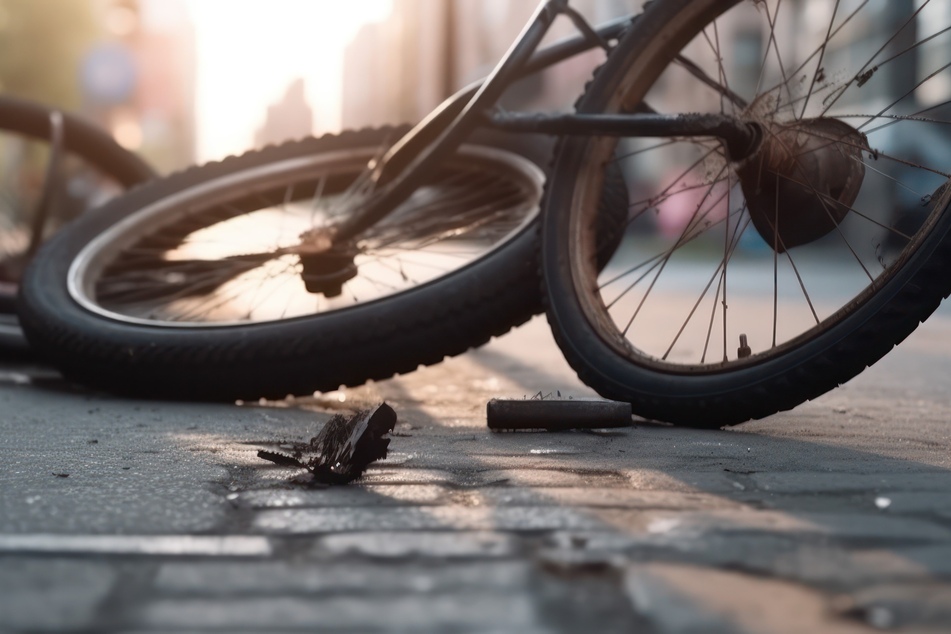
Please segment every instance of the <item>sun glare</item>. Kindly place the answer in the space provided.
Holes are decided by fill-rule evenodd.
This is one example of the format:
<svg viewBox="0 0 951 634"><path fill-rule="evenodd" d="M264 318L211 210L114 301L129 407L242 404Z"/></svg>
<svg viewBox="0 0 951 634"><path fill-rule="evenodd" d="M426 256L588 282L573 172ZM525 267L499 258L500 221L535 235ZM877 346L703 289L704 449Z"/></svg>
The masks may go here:
<svg viewBox="0 0 951 634"><path fill-rule="evenodd" d="M328 0L185 0L196 30L198 146L198 160L207 161L242 152L252 146L255 130L263 124L267 106L279 100L289 84L297 78L305 79L307 99L314 113L314 134L338 130L340 126L340 102L344 49L363 24L386 20L391 8L391 0L361 0L357 2L332 2Z"/></svg>

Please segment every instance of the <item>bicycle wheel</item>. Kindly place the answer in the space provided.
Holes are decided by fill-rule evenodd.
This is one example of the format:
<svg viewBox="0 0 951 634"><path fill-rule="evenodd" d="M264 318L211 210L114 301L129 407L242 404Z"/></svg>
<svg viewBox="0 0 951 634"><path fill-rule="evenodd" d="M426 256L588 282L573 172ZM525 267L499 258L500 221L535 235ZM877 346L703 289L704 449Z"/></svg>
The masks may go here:
<svg viewBox="0 0 951 634"><path fill-rule="evenodd" d="M630 402L635 414L685 425L717 428L788 409L846 382L903 340L949 294L951 169L950 85L947 78L951 15L944 3L885 0L818 3L771 1L673 0L649 4L598 72L578 108L588 112L627 112L643 102L659 113L694 111L726 114L757 125L763 137L752 155L732 161L720 142L706 138L626 139L581 136L563 141L549 186L542 232L549 322L567 359L584 381L606 397ZM628 182L632 204L623 241L602 273L593 265L593 228L603 169L619 165Z"/></svg>
<svg viewBox="0 0 951 634"><path fill-rule="evenodd" d="M0 352L8 355L26 352L26 345L15 314L15 298L20 277L34 246L63 222L120 191L154 177L154 171L138 156L121 147L113 138L98 128L73 115L60 113L60 129L56 133L51 119L58 111L51 107L8 96L0 96ZM48 222L37 222L35 215L41 207L48 216ZM59 146L55 148L57 135Z"/></svg>
<svg viewBox="0 0 951 634"><path fill-rule="evenodd" d="M365 232L349 250L315 257L307 250L308 238L343 215L366 189L366 165L404 132L383 128L285 144L192 169L138 189L74 223L46 245L28 271L19 305L29 339L69 376L95 386L138 395L215 400L275 397L332 389L407 372L464 351L510 329L541 310L536 251L538 205L545 177L534 163L514 153L483 145L465 145L435 178L381 222Z"/></svg>

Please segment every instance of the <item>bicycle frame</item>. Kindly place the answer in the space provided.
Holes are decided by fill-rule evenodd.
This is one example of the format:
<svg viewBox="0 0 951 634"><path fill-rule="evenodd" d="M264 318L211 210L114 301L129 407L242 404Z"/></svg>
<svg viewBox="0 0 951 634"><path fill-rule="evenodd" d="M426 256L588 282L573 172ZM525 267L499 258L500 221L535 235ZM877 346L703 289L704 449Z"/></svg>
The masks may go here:
<svg viewBox="0 0 951 634"><path fill-rule="evenodd" d="M507 88L515 81L549 67L582 52L598 47L610 50L609 41L618 38L629 22L629 17L594 28L570 4L570 0L542 0L533 15L509 50L486 79L463 89L447 100L408 133L370 169L377 189L364 205L334 229L332 240L335 244L346 243L381 219L427 181L430 172L452 154L478 126L487 124L503 130L520 133L533 133L662 137L710 136L722 139L731 158L737 160L748 154L757 144L761 134L757 126L743 123L730 116L681 114L674 116L658 115L645 106L636 113L617 115L562 115L497 113L489 114ZM567 16L582 34L540 51L539 45L558 17Z"/></svg>

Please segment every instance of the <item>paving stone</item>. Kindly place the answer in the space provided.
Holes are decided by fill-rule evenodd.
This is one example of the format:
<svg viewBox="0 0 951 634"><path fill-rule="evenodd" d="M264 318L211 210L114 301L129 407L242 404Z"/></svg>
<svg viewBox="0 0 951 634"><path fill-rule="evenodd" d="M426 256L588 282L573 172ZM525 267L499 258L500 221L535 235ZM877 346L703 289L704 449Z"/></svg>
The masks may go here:
<svg viewBox="0 0 951 634"><path fill-rule="evenodd" d="M300 534L330 532L388 530L494 530L511 531L606 530L650 534L672 540L695 539L712 532L738 532L755 533L770 532L823 535L845 540L863 539L944 541L951 539L951 530L932 522L883 514L790 513L744 508L681 512L589 507L539 506L500 506L482 503L479 492L470 492L469 506L394 507L390 508L356 507L343 512L332 508L273 510L258 511L253 520L254 530L270 533Z"/></svg>
<svg viewBox="0 0 951 634"><path fill-rule="evenodd" d="M902 541L907 540L944 541L951 539L951 530L932 522L883 514L813 513L788 513L777 511L758 511L750 509L741 510L676 513L658 513L652 517L647 528L648 532L673 538L694 539L709 532L781 532L824 535L844 540L869 539Z"/></svg>
<svg viewBox="0 0 951 634"><path fill-rule="evenodd" d="M380 393L397 396L402 421L389 460L373 465L358 485L321 490L289 488L290 471L261 464L255 450L279 439L309 437L316 415L285 409L123 401L84 392L20 386L0 387L0 630L59 631L248 631L568 632L605 631L793 632L870 631L873 626L949 632L951 564L951 463L946 406L934 407L927 416L879 389L905 377L885 369L863 389L860 384L895 357L890 356L840 392L855 412L875 410L875 419L837 415L821 401L728 431L702 431L646 425L609 437L586 434L490 434L484 430L484 398L474 405L470 385L498 371L452 362L380 385ZM951 355L930 355L929 398L949 400L934 376L947 376ZM619 619L642 614L651 621L630 628L604 626L615 600L624 608ZM547 364L516 362L525 378L541 383L551 380ZM944 316L941 346L951 345L951 320ZM563 363L541 320L551 357Z"/></svg>
<svg viewBox="0 0 951 634"><path fill-rule="evenodd" d="M693 510L739 508L741 504L722 497L703 493L666 491L647 491L624 488L568 487L500 487L479 489L478 494L486 503L501 506L525 506L529 505L548 506L595 507L638 509Z"/></svg>
<svg viewBox="0 0 951 634"><path fill-rule="evenodd" d="M338 534L321 537L315 548L315 553L337 556L353 554L381 558L399 558L418 557L442 560L460 558L511 557L519 551L518 541L513 535L494 532L427 532L423 531L405 532L388 532L370 532L350 534Z"/></svg>
<svg viewBox="0 0 951 634"><path fill-rule="evenodd" d="M453 486L466 484L465 479L448 470L403 468L379 468L373 467L368 470L360 480L360 484L371 485L383 484L394 485L446 485Z"/></svg>
<svg viewBox="0 0 951 634"><path fill-rule="evenodd" d="M922 628L937 632L941 631L946 632L951 621L951 583L923 583L880 584L862 589L848 595L852 605L846 604L850 614L865 621L878 629L905 629L916 631Z"/></svg>
<svg viewBox="0 0 951 634"><path fill-rule="evenodd" d="M891 514L914 513L951 513L951 494L946 491L896 491L886 492L879 495L868 495L869 508L874 507Z"/></svg>
<svg viewBox="0 0 951 634"><path fill-rule="evenodd" d="M578 551L582 550L603 555L627 554L634 549L645 545L654 546L662 545L659 541L648 535L619 532L574 530L576 531L554 531L545 536L541 544L542 549Z"/></svg>
<svg viewBox="0 0 951 634"><path fill-rule="evenodd" d="M821 587L833 587L843 589L861 587L872 583L895 582L932 582L938 575L951 576L951 547L877 549L850 550L838 548L799 545L795 550L781 554L761 569L764 573Z"/></svg>
<svg viewBox="0 0 951 634"><path fill-rule="evenodd" d="M297 509L277 511L266 510L257 513L253 521L253 529L260 532L282 534L304 534L354 531L451 530L466 530L537 531L542 530L607 529L611 526L598 514L560 507L491 507L436 506L412 508L398 507L386 509L371 508L331 509Z"/></svg>
<svg viewBox="0 0 951 634"><path fill-rule="evenodd" d="M592 561L617 561L621 559L636 561L694 562L713 567L723 567L759 571L773 571L780 556L804 548L802 536L779 533L729 533L719 532L699 533L688 538L646 533L630 534L584 531L554 532L544 538L538 550L539 555L553 560L588 559Z"/></svg>
<svg viewBox="0 0 951 634"><path fill-rule="evenodd" d="M624 470L623 474L627 479L632 487L639 490L648 490L682 492L701 492L713 494L722 493L734 494L745 489L745 485L740 480L745 480L745 474L734 474L720 470L714 471L660 471L652 469L637 469L635 470Z"/></svg>
<svg viewBox="0 0 951 634"><path fill-rule="evenodd" d="M805 513L835 513L877 514L884 511L875 502L881 498L873 493L861 492L833 492L820 494L812 493L801 493L795 494L766 492L755 490L748 493L740 494L739 498L758 508L774 510L797 515Z"/></svg>
<svg viewBox="0 0 951 634"><path fill-rule="evenodd" d="M58 482L44 483L36 487L15 485L0 487L0 533L44 532L93 534L119 532L128 534L209 532L215 529L226 517L228 506L222 497L190 482L181 481L171 482L172 477L155 478L121 471L117 463L114 468L118 472L105 477L85 478L78 469L63 468L63 473L72 473L68 478L55 478ZM220 469L209 472L208 480L227 477L226 471ZM174 466L152 466L149 470L174 469ZM54 479L50 469L44 469L43 476ZM132 495L137 490L143 494Z"/></svg>
<svg viewBox="0 0 951 634"><path fill-rule="evenodd" d="M181 535L156 536L102 535L52 535L35 534L31 535L0 535L0 553L35 553L105 555L193 556L263 557L272 554L272 548L267 539L259 536L203 536Z"/></svg>
<svg viewBox="0 0 951 634"><path fill-rule="evenodd" d="M633 566L625 576L624 585L629 598L635 610L649 621L656 631L675 634L734 634L743 631L727 619L679 592L671 584L661 582L656 576Z"/></svg>
<svg viewBox="0 0 951 634"><path fill-rule="evenodd" d="M302 593L312 594L369 593L398 593L407 592L426 593L455 591L465 594L478 589L502 592L528 587L531 570L527 562L501 561L458 562L451 566L413 562L397 565L383 566L362 562L263 562L257 563L212 561L189 563L168 563L161 566L154 585L162 593L173 593L190 597Z"/></svg>
<svg viewBox="0 0 951 634"><path fill-rule="evenodd" d="M505 469L485 471L479 474L482 481L487 484L500 483L505 483L511 486L544 487L616 487L627 486L626 480L619 474L607 471L574 471L566 470L522 468L520 469Z"/></svg>
<svg viewBox="0 0 951 634"><path fill-rule="evenodd" d="M851 619L838 616L830 610L829 599L818 592L792 583L732 572L687 565L649 564L631 566L626 573L625 584L635 608L650 619L660 631L681 633L736 632L791 634L818 632L833 634L869 634L875 630Z"/></svg>
<svg viewBox="0 0 951 634"><path fill-rule="evenodd" d="M871 582L904 581L932 581L938 578L951 579L951 544L911 547L897 545L891 548L851 548L847 546L828 544L828 536L816 534L811 541L796 533L709 532L690 539L666 539L653 535L628 535L617 533L573 531L555 533L546 537L539 551L540 556L553 560L618 561L618 557L636 561L663 561L700 564L711 567L725 568L794 581L820 587L846 589L860 587Z"/></svg>
<svg viewBox="0 0 951 634"><path fill-rule="evenodd" d="M90 622L101 602L106 599L117 579L117 574L109 564L93 561L7 556L0 556L0 631L35 631L72 629Z"/></svg>
<svg viewBox="0 0 951 634"><path fill-rule="evenodd" d="M916 554L904 552L900 549L856 549L819 543L808 543L800 537L781 537L773 535L734 535L714 534L690 544L678 544L673 552L661 544L639 551L629 550L634 558L640 555L645 559L676 561L734 570L791 581L827 589L847 590L868 584L892 581L916 581L933 580L937 572L935 568L915 559ZM927 557L928 553L917 553L922 557Z"/></svg>
<svg viewBox="0 0 951 634"><path fill-rule="evenodd" d="M896 556L920 566L931 575L951 580L951 544L936 545L915 547L897 547L891 550Z"/></svg>
<svg viewBox="0 0 951 634"><path fill-rule="evenodd" d="M255 628L268 631L301 628L366 632L376 630L414 632L443 631L514 631L543 632L534 604L528 595L520 593L499 593L480 591L464 595L446 594L413 594L319 597L279 596L208 599L160 599L145 605L137 624L141 627L197 630L211 627L218 631L234 631Z"/></svg>
<svg viewBox="0 0 951 634"><path fill-rule="evenodd" d="M363 484L314 490L302 489L272 489L248 491L234 494L228 497L236 506L255 509L278 508L382 506L428 505L448 502L448 496L444 488L436 485L367 485Z"/></svg>
<svg viewBox="0 0 951 634"><path fill-rule="evenodd" d="M915 473L874 473L866 474L812 471L778 472L752 474L750 477L760 489L777 493L804 493L855 492L884 493L898 491L911 491L946 492L951 490L951 472L943 471L931 471Z"/></svg>
<svg viewBox="0 0 951 634"><path fill-rule="evenodd" d="M900 541L916 540L931 541L948 541L951 537L951 530L939 524L923 520L891 516L883 513L870 513L866 514L852 513L835 514L831 513L802 513L795 516L816 527L818 531L840 539L876 539Z"/></svg>

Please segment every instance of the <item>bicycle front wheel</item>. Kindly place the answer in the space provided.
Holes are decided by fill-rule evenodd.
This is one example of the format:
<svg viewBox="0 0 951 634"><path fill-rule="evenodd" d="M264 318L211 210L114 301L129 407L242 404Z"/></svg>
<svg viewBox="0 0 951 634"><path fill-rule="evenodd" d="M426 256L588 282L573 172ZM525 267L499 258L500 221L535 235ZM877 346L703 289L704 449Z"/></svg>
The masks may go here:
<svg viewBox="0 0 951 634"><path fill-rule="evenodd" d="M648 108L668 114L696 111L727 115L757 126L763 137L751 154L736 162L714 138L627 139L580 137L564 140L557 155L543 223L543 260L550 321L563 351L583 380L607 397L631 402L635 412L649 418L706 428L732 424L791 408L844 382L881 357L931 314L951 288L948 203L951 198L951 84L948 79L951 14L944 3L885 0L817 3L722 0L673 0L649 4L597 73L579 107L581 111L620 113ZM632 204L623 241L603 272L593 265L596 246L592 235L604 169L619 166L626 178Z"/></svg>
<svg viewBox="0 0 951 634"><path fill-rule="evenodd" d="M305 394L392 376L461 352L528 319L540 306L535 252L538 209L544 178L537 165L514 153L486 146L466 145L442 167L437 177L344 249L329 254L313 249L322 227L331 226L368 191L367 165L403 132L385 128L289 143L198 167L146 185L77 220L45 246L27 272L19 303L28 339L70 377L92 386L144 396L226 400Z"/></svg>

